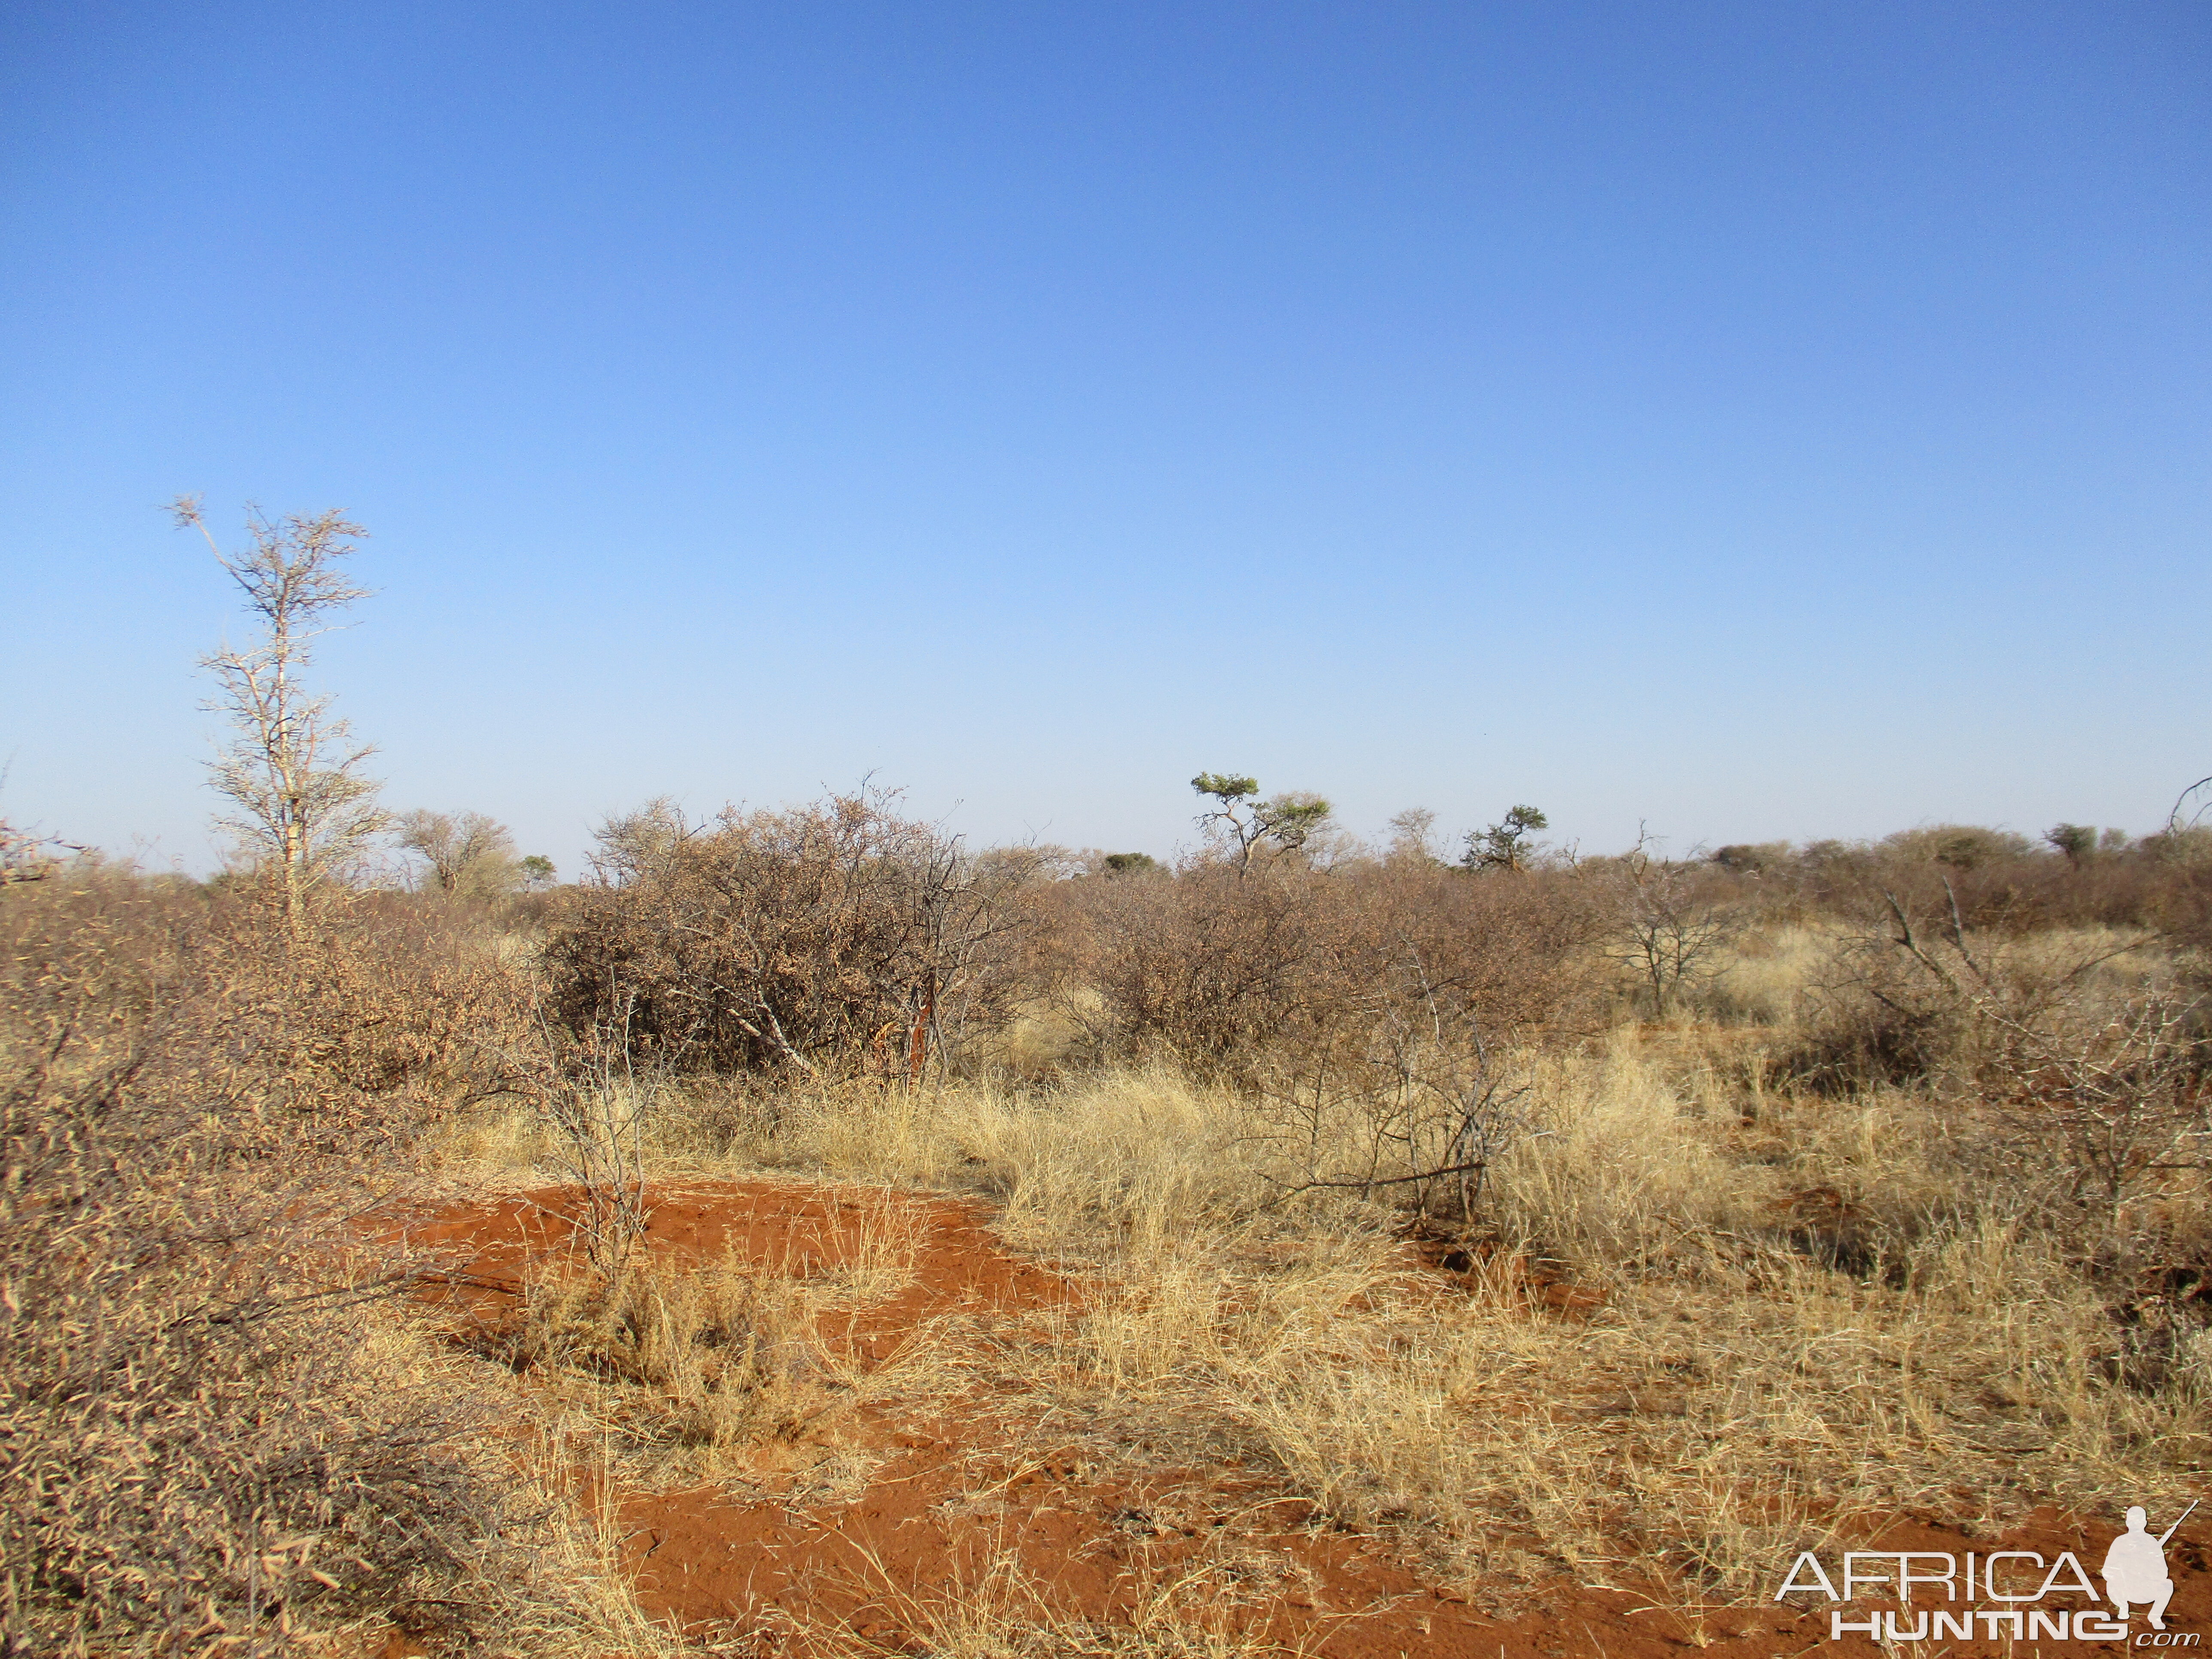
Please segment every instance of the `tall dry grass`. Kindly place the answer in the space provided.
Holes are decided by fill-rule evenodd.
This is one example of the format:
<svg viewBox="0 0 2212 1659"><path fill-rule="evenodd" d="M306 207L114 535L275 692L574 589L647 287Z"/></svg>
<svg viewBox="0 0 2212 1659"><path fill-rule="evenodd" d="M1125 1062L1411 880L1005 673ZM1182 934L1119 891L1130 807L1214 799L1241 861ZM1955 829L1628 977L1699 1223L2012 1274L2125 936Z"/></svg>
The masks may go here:
<svg viewBox="0 0 2212 1659"><path fill-rule="evenodd" d="M1021 1091L974 1085L787 1101L776 1130L730 1153L744 1165L981 1192L998 1202L1008 1240L1092 1273L1083 1303L1006 1376L1148 1455L1271 1470L1344 1523L1393 1531L1438 1568L1496 1588L1562 1565L1589 1581L1668 1585L1685 1608L1752 1596L1790 1553L1886 1515L1925 1507L1992 1523L2042 1501L2081 1502L2117 1489L2174 1496L2212 1450L2212 1343L2185 1317L2154 1331L2155 1310L2122 1316L2016 1187L1992 1176L1969 1131L1927 1099L1893 1088L1839 1099L1749 1094L1749 1077L1674 1032L1632 1029L1574 1052L1533 1051L1504 1059L1527 1091L1528 1128L1492 1170L1466 1275L1443 1284L1408 1255L1406 1213L1377 1194L1300 1189L1262 1097L1155 1065ZM1587 1305L1562 1315L1539 1292L1556 1275Z"/></svg>

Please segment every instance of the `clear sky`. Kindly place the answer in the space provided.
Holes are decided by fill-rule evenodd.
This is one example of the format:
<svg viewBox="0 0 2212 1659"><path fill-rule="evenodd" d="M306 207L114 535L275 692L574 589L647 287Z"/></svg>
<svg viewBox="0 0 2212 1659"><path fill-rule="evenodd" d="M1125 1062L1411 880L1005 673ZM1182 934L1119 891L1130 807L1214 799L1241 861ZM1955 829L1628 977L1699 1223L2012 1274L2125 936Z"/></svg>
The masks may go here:
<svg viewBox="0 0 2212 1659"><path fill-rule="evenodd" d="M871 774L971 835L1167 852L1192 838L1190 775L1227 768L1330 795L1358 830L1424 804L1455 834L1528 800L1593 851L1653 831L1690 842L1879 834L1928 820L2154 826L2179 788L2212 769L2212 7L2182 3L1363 3L128 4L21 3L0 11L0 806L54 833L207 867L210 717L193 659L242 624L209 552L155 510L192 490L232 541L248 499L276 512L342 507L372 529L357 574L378 591L321 662L399 806L484 810L572 871L595 819L665 792L695 810L791 801Z"/></svg>

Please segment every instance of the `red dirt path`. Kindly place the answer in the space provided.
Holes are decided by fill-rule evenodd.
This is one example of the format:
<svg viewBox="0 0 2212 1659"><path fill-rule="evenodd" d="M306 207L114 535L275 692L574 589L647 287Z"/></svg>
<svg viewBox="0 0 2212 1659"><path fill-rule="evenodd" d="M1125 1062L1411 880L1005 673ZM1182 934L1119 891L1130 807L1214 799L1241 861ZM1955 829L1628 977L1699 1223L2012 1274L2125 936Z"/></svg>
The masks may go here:
<svg viewBox="0 0 2212 1659"><path fill-rule="evenodd" d="M1429 1582L1389 1539L1336 1529L1271 1474L1240 1468L1151 1468L1098 1455L1097 1425L1045 1419L1042 1402L1003 1385L978 1384L948 1399L881 1399L840 1414L799 1457L764 1462L757 1478L688 1490L611 1492L626 1565L644 1607L716 1651L747 1654L926 1654L937 1646L950 1608L992 1605L1079 1624L1127 1626L1172 1610L1193 1625L1328 1659L1467 1655L1469 1659L1650 1659L1699 1649L1723 1659L1881 1651L1862 1635L1831 1643L1827 1602L1817 1596L1703 1614L1652 1607L1650 1596L1559 1583L1522 1598L1534 1611L1503 1620ZM654 1188L647 1248L675 1260L718 1259L728 1249L763 1270L803 1279L839 1271L864 1250L864 1232L896 1223L914 1243L913 1273L902 1290L823 1322L817 1340L863 1372L886 1364L924 1322L945 1315L966 1319L984 1340L1080 1305L1082 1285L1001 1245L981 1207L962 1200L765 1182L712 1182ZM573 1198L548 1189L453 1206L390 1224L391 1234L435 1254L449 1276L434 1296L464 1322L509 1316L524 1276L576 1250ZM1942 1551L2073 1550L2094 1573L2116 1521L2074 1525L2045 1513L2006 1540L1970 1539L1932 1523L1901 1525L1878 1547ZM2203 1553L2178 1539L2168 1555L2179 1587L2167 1626L2188 1633L2212 1626L2212 1584ZM2118 1644L2009 1642L1901 1649L1936 1656L2089 1654ZM1571 1315L1572 1297L1544 1297Z"/></svg>

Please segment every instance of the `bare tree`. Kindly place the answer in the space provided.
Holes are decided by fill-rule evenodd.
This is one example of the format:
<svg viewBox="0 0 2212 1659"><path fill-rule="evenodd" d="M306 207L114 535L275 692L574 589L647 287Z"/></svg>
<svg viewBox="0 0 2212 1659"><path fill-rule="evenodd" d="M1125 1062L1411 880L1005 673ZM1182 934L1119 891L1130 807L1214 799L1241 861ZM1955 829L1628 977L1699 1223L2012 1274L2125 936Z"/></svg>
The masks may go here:
<svg viewBox="0 0 2212 1659"><path fill-rule="evenodd" d="M1006 936L1029 925L1020 898L1024 889L1049 861L1023 848L1006 848L978 856L959 839L930 827L904 838L892 859L894 902L905 918L907 945L902 968L883 982L885 993L903 997L907 1017L905 1066L908 1082L918 1082L933 1053L943 1060L957 1048L972 1009L987 1000L991 958L1002 949Z"/></svg>
<svg viewBox="0 0 2212 1659"><path fill-rule="evenodd" d="M1438 863L1431 838L1437 815L1430 809L1417 806L1404 810L1389 819L1392 837L1387 849L1387 857L1409 860L1419 866Z"/></svg>
<svg viewBox="0 0 2212 1659"><path fill-rule="evenodd" d="M63 853L83 853L84 848L40 834L33 830L18 828L4 817L0 817L0 886L39 881L49 877L60 865Z"/></svg>
<svg viewBox="0 0 2212 1659"><path fill-rule="evenodd" d="M2192 784L2179 796L2170 813L2167 828L2170 834L2179 835L2200 824L2208 812L2212 812L2212 776L2207 776Z"/></svg>
<svg viewBox="0 0 2212 1659"><path fill-rule="evenodd" d="M1615 917L1608 955L1632 969L1651 991L1655 1018L1665 1018L1672 996L1685 986L1715 976L1715 957L1741 932L1739 916L1729 907L1713 902L1705 890L1699 864L1652 858L1646 850L1646 838L1640 833L1637 846L1620 860L1614 902Z"/></svg>
<svg viewBox="0 0 2212 1659"><path fill-rule="evenodd" d="M422 859L429 878L441 892L451 896L488 897L513 890L522 875L513 836L507 827L485 814L471 811L451 814L418 809L402 815L395 822L400 847Z"/></svg>
<svg viewBox="0 0 2212 1659"><path fill-rule="evenodd" d="M1489 1171L1524 1137L1534 1136L1525 1082L1511 1084L1495 1064L1475 1012L1451 988L1435 985L1413 942L1401 939L1383 978L1354 1000L1364 1033L1331 1056L1285 1073L1281 1085L1264 1091L1288 1109L1281 1140L1304 1166L1302 1179L1285 1183L1287 1190L1355 1189L1371 1200L1380 1188L1408 1191L1414 1209L1427 1212L1433 1193L1455 1191L1461 1220L1473 1223Z"/></svg>
<svg viewBox="0 0 2212 1659"><path fill-rule="evenodd" d="M198 496L181 496L169 508L179 527L197 527L243 593L263 629L259 641L243 649L226 646L200 659L220 689L210 707L227 714L234 736L211 766L213 785L233 805L216 823L235 838L239 851L270 877L281 893L289 927L295 936L305 929L310 902L323 885L353 866L388 822L375 800L378 785L360 771L374 750L355 742L347 720L331 716L330 697L311 693L301 682L316 639L331 629L332 619L368 591L352 583L339 563L354 551L351 539L367 533L336 511L273 521L249 506L250 552L225 556L209 531Z"/></svg>
<svg viewBox="0 0 2212 1659"><path fill-rule="evenodd" d="M646 1152L649 1126L664 1086L656 1067L641 1073L629 1037L629 1000L623 1000L584 1032L564 1037L540 1010L540 1056L553 1062L525 1068L525 1091L543 1122L555 1132L561 1170L580 1200L580 1229L592 1264L609 1275L619 1273L645 1235L652 1213L646 1182Z"/></svg>

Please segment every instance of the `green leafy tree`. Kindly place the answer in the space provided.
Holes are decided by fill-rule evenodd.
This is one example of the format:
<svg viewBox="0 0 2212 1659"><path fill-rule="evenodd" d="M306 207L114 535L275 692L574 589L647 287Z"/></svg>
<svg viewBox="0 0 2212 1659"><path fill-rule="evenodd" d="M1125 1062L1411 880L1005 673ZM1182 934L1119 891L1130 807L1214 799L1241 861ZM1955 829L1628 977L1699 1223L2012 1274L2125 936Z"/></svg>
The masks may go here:
<svg viewBox="0 0 2212 1659"><path fill-rule="evenodd" d="M2045 833L2044 839L2053 848L2065 856L2069 862L2077 865L2097 849L2098 836L2095 828L2069 823L2060 823Z"/></svg>
<svg viewBox="0 0 2212 1659"><path fill-rule="evenodd" d="M1218 803L1194 820L1201 830L1228 842L1240 875L1249 872L1255 848L1267 841L1285 853L1303 847L1329 819L1334 807L1326 799L1304 792L1290 792L1266 800L1258 799L1257 780L1243 775L1201 772L1191 781L1194 790Z"/></svg>
<svg viewBox="0 0 2212 1659"><path fill-rule="evenodd" d="M1710 860L1713 864L1740 875L1755 877L1785 867L1791 860L1791 845L1785 842L1750 844L1741 843L1725 845L1711 854Z"/></svg>
<svg viewBox="0 0 2212 1659"><path fill-rule="evenodd" d="M543 855L532 854L521 859L518 866L525 890L532 892L544 891L555 884L556 870L553 860Z"/></svg>
<svg viewBox="0 0 2212 1659"><path fill-rule="evenodd" d="M1463 866L1472 870L1522 872L1538 846L1533 833L1548 827L1547 814L1534 805L1517 805L1510 808L1504 820L1467 836L1467 850L1461 861Z"/></svg>

